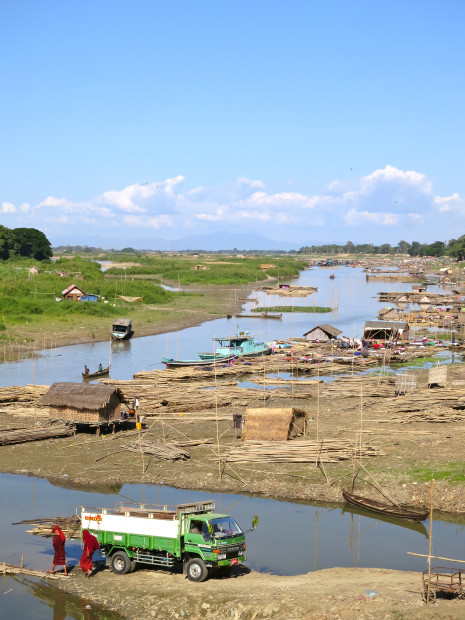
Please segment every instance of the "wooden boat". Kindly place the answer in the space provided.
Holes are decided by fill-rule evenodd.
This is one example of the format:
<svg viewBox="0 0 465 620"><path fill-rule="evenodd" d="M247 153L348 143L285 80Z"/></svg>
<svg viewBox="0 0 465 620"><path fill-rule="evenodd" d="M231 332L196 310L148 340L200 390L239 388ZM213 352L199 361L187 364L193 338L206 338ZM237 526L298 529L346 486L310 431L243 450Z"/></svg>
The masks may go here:
<svg viewBox="0 0 465 620"><path fill-rule="evenodd" d="M418 522L424 521L429 515L428 511L420 512L413 511L409 509L394 505L369 499L362 496L356 495L351 493L346 490L342 489L342 493L344 498L348 503L358 507L363 508L381 515L388 515L400 519L407 519Z"/></svg>
<svg viewBox="0 0 465 620"><path fill-rule="evenodd" d="M91 373L82 373L82 377L85 379L95 378L98 377L108 375L110 371L110 365L109 367L102 369L102 370Z"/></svg>
<svg viewBox="0 0 465 620"><path fill-rule="evenodd" d="M385 514L379 513L375 513L367 509L350 504L345 504L341 514L350 514L357 515L372 519L414 531L415 531L421 534L426 538L428 538L428 533L423 523L395 517Z"/></svg>
<svg viewBox="0 0 465 620"><path fill-rule="evenodd" d="M212 358L208 359L184 360L177 360L170 358L164 358L161 360L163 364L165 364L167 368L188 367L206 367L211 366L216 364L229 363L232 359L236 359L234 355L228 356L219 356L214 359Z"/></svg>
<svg viewBox="0 0 465 620"><path fill-rule="evenodd" d="M110 331L112 340L127 340L131 338L134 333L132 329L132 324L130 319L118 318L114 322Z"/></svg>
<svg viewBox="0 0 465 620"><path fill-rule="evenodd" d="M215 353L198 353L199 357L206 361L217 358L230 358L235 357L240 358L255 357L265 355L271 355L271 346L262 341L257 341L247 332L239 332L235 337L221 337L213 339L220 344Z"/></svg>

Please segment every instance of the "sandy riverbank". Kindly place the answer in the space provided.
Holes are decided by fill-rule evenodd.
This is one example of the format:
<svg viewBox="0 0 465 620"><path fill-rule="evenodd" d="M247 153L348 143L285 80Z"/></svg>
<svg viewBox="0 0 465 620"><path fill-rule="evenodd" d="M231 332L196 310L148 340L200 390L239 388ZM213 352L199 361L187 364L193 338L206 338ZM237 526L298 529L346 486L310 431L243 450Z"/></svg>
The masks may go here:
<svg viewBox="0 0 465 620"><path fill-rule="evenodd" d="M108 568L98 572L89 580L85 579L78 565L72 572L69 580L59 582L60 587L112 609L131 620L156 619L224 620L228 618L235 620L364 620L384 618L395 620L418 620L426 618L457 620L465 618L465 602L458 599L450 600L441 597L427 608L422 599L422 578L420 573L358 568L334 568L301 575L286 577L250 572L240 567L228 578L213 576L201 584L189 582L182 574L163 570L140 570L124 576L116 576Z"/></svg>

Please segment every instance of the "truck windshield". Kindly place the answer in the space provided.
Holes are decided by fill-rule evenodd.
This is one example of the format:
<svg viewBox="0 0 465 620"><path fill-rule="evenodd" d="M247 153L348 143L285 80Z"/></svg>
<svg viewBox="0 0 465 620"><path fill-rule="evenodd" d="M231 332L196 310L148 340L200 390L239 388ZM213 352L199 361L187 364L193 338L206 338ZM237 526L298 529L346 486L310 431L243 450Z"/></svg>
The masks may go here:
<svg viewBox="0 0 465 620"><path fill-rule="evenodd" d="M234 536L241 535L242 533L241 529L232 517L222 517L208 521L212 529L213 527L213 534L215 538L222 538Z"/></svg>

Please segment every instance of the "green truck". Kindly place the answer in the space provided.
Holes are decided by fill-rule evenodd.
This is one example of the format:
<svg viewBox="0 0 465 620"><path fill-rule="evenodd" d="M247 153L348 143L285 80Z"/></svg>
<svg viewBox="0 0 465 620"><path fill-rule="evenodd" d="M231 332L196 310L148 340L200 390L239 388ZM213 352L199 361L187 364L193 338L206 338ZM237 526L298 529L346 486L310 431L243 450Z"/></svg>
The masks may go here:
<svg viewBox="0 0 465 620"><path fill-rule="evenodd" d="M97 537L102 552L107 558L115 574L121 575L134 571L137 564L172 567L182 563L184 572L191 581L202 582L207 578L209 571L217 571L227 573L233 566L246 560L246 552L245 535L231 516L214 512L215 504L211 501L203 501L194 503L181 504L176 507L143 505L137 506L118 505L113 509L80 507L81 529L86 529Z"/></svg>

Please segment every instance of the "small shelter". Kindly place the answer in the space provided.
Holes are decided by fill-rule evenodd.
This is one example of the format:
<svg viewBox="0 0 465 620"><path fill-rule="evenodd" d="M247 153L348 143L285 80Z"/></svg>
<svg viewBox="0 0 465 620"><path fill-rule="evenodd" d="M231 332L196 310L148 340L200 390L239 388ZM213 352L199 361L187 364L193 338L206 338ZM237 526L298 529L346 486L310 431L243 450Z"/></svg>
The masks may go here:
<svg viewBox="0 0 465 620"><path fill-rule="evenodd" d="M287 408L247 408L246 415L242 435L242 440L285 441L301 435L305 434L306 428L307 412L301 409L291 407Z"/></svg>
<svg viewBox="0 0 465 620"><path fill-rule="evenodd" d="M39 273L39 269L35 266L31 266L28 270L29 275L31 276L35 275Z"/></svg>
<svg viewBox="0 0 465 620"><path fill-rule="evenodd" d="M384 321L367 321L364 327L363 338L367 340L396 340L400 339L404 340L409 338L409 327L406 322L394 321Z"/></svg>
<svg viewBox="0 0 465 620"><path fill-rule="evenodd" d="M126 401L120 389L113 386L94 384L89 385L80 383L54 383L39 401L41 405L49 407L49 417L54 420L63 420L78 424L86 424L97 425L116 422L121 420L121 405Z"/></svg>
<svg viewBox="0 0 465 620"><path fill-rule="evenodd" d="M86 293L79 289L76 285L72 284L62 292L63 299L67 299L74 300L74 301L81 300L81 298L86 296Z"/></svg>
<svg viewBox="0 0 465 620"><path fill-rule="evenodd" d="M132 296L118 295L118 298L128 303L142 302L143 298L139 296Z"/></svg>
<svg viewBox="0 0 465 620"><path fill-rule="evenodd" d="M328 324L322 324L315 327L303 334L307 341L311 341L328 342L333 339L337 339L337 336L342 333L342 331Z"/></svg>
<svg viewBox="0 0 465 620"><path fill-rule="evenodd" d="M385 307L378 311L378 318L381 320L389 320L397 318L397 312L395 308L391 307Z"/></svg>

